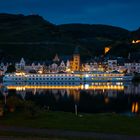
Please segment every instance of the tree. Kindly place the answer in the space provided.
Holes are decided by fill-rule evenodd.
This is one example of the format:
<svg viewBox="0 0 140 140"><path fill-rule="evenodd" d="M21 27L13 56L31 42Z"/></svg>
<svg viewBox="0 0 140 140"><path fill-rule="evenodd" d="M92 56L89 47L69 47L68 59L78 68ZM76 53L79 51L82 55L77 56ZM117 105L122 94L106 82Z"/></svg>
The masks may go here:
<svg viewBox="0 0 140 140"><path fill-rule="evenodd" d="M0 100L0 116L1 118L4 114L3 102Z"/></svg>
<svg viewBox="0 0 140 140"><path fill-rule="evenodd" d="M40 108L32 101L25 101L24 104L26 116L30 118L34 118L38 116L40 113Z"/></svg>
<svg viewBox="0 0 140 140"><path fill-rule="evenodd" d="M11 73L16 72L16 69L14 65L9 65L7 69L6 73Z"/></svg>
<svg viewBox="0 0 140 140"><path fill-rule="evenodd" d="M21 108L19 109L23 108L24 105L22 100L15 96L10 96L7 100L7 105L10 112L14 112L16 108Z"/></svg>

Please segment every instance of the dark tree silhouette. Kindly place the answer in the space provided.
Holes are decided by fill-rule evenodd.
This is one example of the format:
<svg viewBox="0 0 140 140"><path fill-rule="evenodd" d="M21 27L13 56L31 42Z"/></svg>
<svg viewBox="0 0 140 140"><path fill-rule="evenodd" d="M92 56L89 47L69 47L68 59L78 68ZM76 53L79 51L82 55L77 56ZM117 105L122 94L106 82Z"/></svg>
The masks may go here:
<svg viewBox="0 0 140 140"><path fill-rule="evenodd" d="M9 65L7 69L6 73L9 73L16 72L16 69L14 65Z"/></svg>

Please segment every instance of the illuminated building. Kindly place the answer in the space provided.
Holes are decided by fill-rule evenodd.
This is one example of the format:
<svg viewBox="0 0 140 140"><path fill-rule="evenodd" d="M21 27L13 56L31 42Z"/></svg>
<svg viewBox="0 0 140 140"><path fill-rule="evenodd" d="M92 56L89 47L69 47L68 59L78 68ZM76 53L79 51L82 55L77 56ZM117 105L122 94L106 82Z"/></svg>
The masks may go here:
<svg viewBox="0 0 140 140"><path fill-rule="evenodd" d="M126 62L124 65L124 66L126 69L128 73L134 73L135 72L140 73L140 63L138 62Z"/></svg>
<svg viewBox="0 0 140 140"><path fill-rule="evenodd" d="M15 64L16 70L24 70L25 68L26 63L24 59L25 58L21 58L20 62Z"/></svg>
<svg viewBox="0 0 140 140"><path fill-rule="evenodd" d="M106 54L110 51L111 47L105 47L104 53Z"/></svg>
<svg viewBox="0 0 140 140"><path fill-rule="evenodd" d="M71 63L71 70L74 71L79 71L80 69L80 58L79 49L80 48L76 47L73 55L73 60L69 63Z"/></svg>
<svg viewBox="0 0 140 140"><path fill-rule="evenodd" d="M7 70L8 66L10 65L8 64L1 63L0 66L0 76L4 75Z"/></svg>
<svg viewBox="0 0 140 140"><path fill-rule="evenodd" d="M134 40L133 39L132 44L136 44L140 43L140 40Z"/></svg>
<svg viewBox="0 0 140 140"><path fill-rule="evenodd" d="M112 70L117 70L118 66L117 68L117 60L108 60L107 65L108 63L108 70L114 71Z"/></svg>

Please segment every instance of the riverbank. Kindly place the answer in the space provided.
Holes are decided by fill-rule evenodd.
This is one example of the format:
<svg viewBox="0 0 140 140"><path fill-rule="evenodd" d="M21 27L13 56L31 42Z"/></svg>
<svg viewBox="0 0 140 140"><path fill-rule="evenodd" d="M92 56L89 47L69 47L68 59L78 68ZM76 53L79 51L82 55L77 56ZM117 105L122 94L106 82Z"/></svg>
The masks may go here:
<svg viewBox="0 0 140 140"><path fill-rule="evenodd" d="M129 117L127 116L115 114L81 114L77 116L76 117L74 113L60 112L43 112L38 116L33 118L27 117L23 112L21 113L10 113L0 119L0 124L4 126L8 126L25 127L43 129L51 129L75 131L93 132L102 133L120 134L127 135L136 135L140 136L140 117L138 116Z"/></svg>

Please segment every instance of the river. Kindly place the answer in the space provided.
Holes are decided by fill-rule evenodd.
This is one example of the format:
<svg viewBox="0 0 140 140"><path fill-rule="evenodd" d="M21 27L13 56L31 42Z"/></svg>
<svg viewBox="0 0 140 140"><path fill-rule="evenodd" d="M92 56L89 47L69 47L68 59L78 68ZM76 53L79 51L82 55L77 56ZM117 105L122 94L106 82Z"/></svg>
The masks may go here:
<svg viewBox="0 0 140 140"><path fill-rule="evenodd" d="M124 113L128 114L133 113L138 113L139 111L140 97L140 83L134 83L128 82L130 83L119 82L115 83L109 82L99 82L97 83L72 83L68 84L62 83L57 84L57 83L49 85L28 85L24 84L18 85L14 85L10 84L5 86L7 90L7 92L6 92L2 90L1 89L0 100L4 100L5 98L4 97L8 98L7 99L11 96L16 96L21 99L24 100L31 100L43 107L48 108L51 110L61 111L74 112L76 106L78 112L91 113L111 113L109 112L118 113Z"/></svg>

